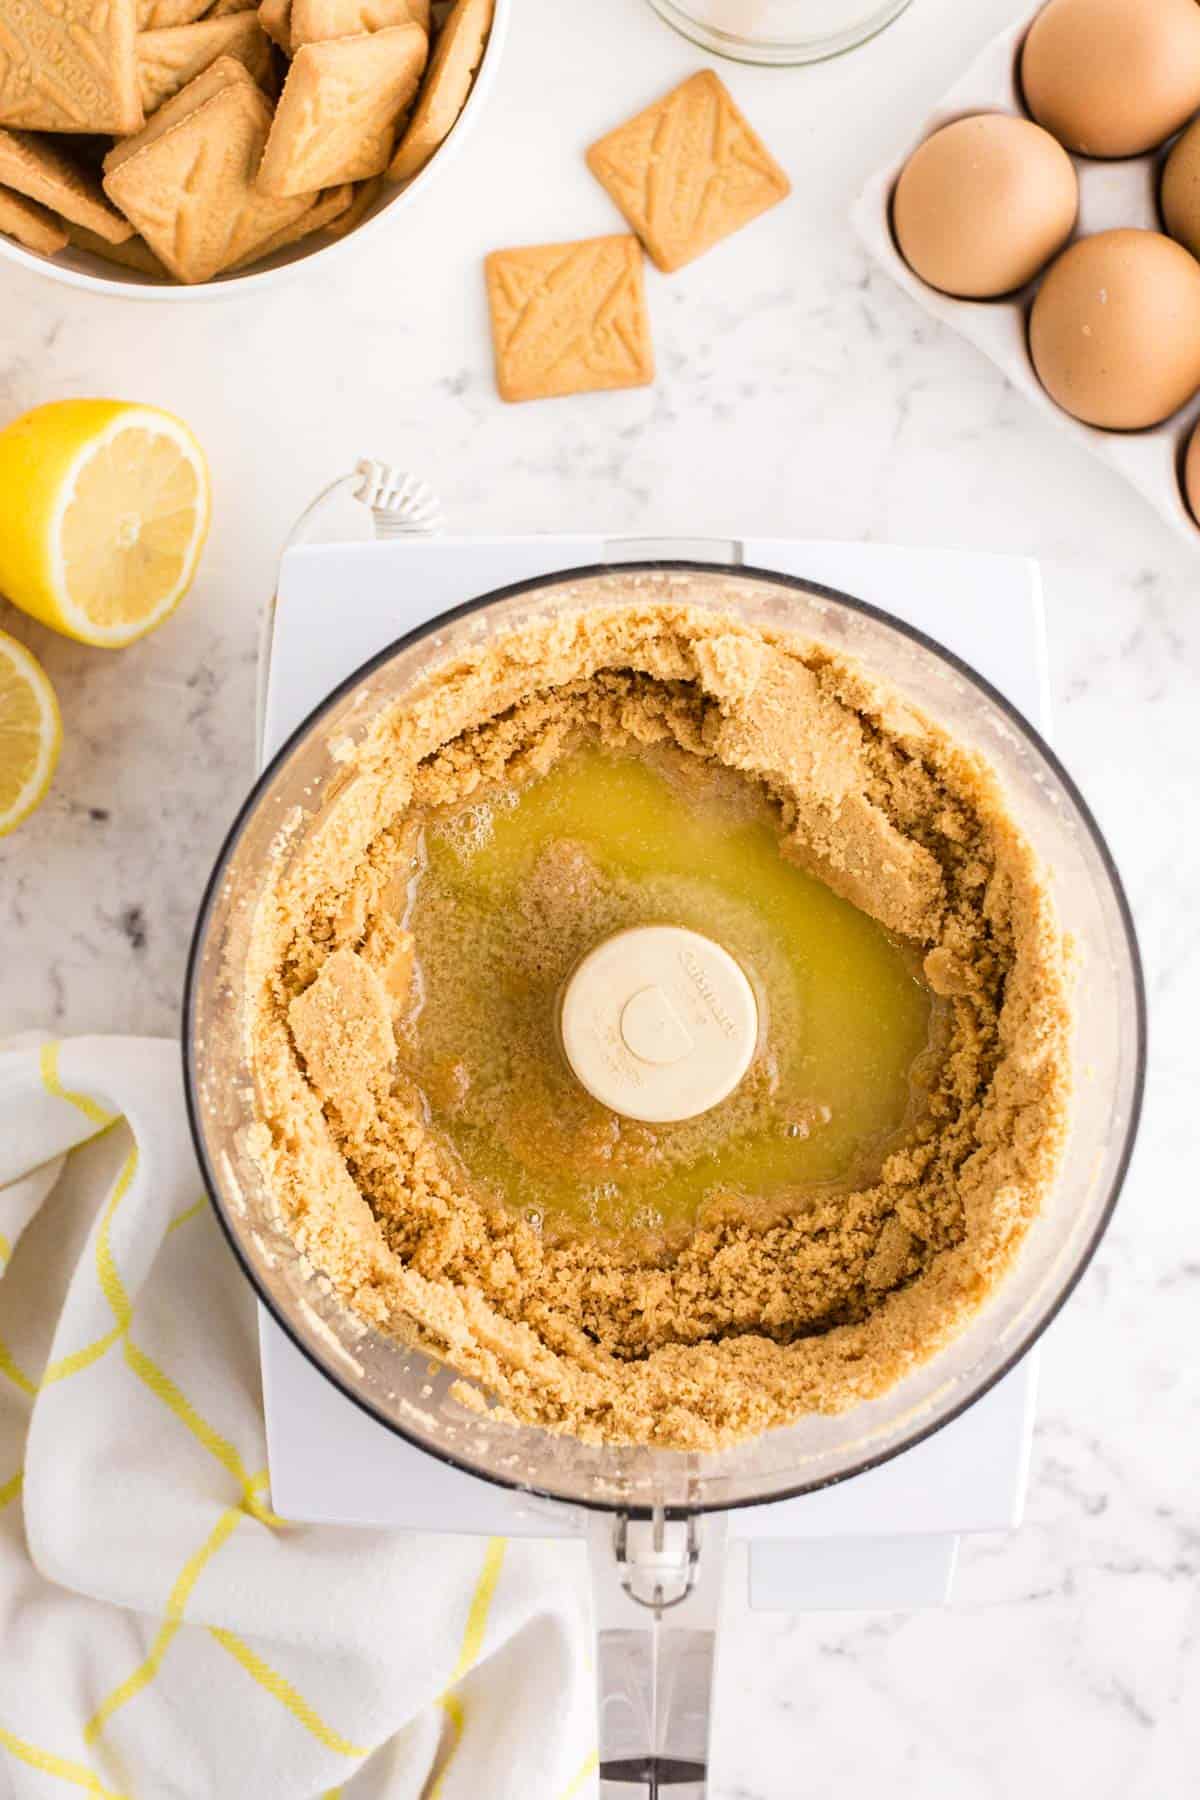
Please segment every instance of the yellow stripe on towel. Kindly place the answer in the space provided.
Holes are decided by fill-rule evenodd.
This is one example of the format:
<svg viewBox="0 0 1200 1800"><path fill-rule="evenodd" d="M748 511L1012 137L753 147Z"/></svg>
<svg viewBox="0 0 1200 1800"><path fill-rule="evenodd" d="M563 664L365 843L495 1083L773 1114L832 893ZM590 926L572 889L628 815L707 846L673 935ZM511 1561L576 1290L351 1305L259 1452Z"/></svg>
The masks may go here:
<svg viewBox="0 0 1200 1800"><path fill-rule="evenodd" d="M165 1235L169 1235L203 1211L207 1209L208 1203L207 1196L203 1195L188 1208L174 1217L167 1226Z"/></svg>
<svg viewBox="0 0 1200 1800"><path fill-rule="evenodd" d="M56 1382L67 1378L96 1362L121 1337L123 1329L119 1324L103 1335L81 1349L58 1359L46 1368L39 1386L44 1388Z"/></svg>
<svg viewBox="0 0 1200 1800"><path fill-rule="evenodd" d="M7 1377L19 1390L31 1398L36 1395L37 1386L23 1370L19 1367L7 1345L0 1338L0 1373Z"/></svg>
<svg viewBox="0 0 1200 1800"><path fill-rule="evenodd" d="M117 1208L131 1186L138 1164L138 1152L135 1144L126 1157L104 1209L97 1233L95 1254L99 1284L116 1319L115 1326L90 1343L50 1364L44 1372L40 1386L49 1386L89 1367L123 1336L132 1318L132 1307L116 1267L110 1240L111 1224Z"/></svg>
<svg viewBox="0 0 1200 1800"><path fill-rule="evenodd" d="M494 1537L489 1540L482 1569L471 1603L459 1655L448 1684L438 1702L450 1722L451 1736L444 1762L429 1792L429 1800L438 1800L447 1768L461 1738L464 1726L464 1711L461 1699L453 1691L474 1665L483 1646L488 1616L498 1581L507 1545L505 1538Z"/></svg>
<svg viewBox="0 0 1200 1800"><path fill-rule="evenodd" d="M41 1045L39 1062L41 1079L46 1092L52 1097L75 1106L98 1130L109 1127L120 1115L108 1112L87 1095L67 1089L61 1083L58 1069L59 1041L55 1040Z"/></svg>
<svg viewBox="0 0 1200 1800"><path fill-rule="evenodd" d="M577 1772L559 1798L559 1800L574 1800L592 1774L598 1769L599 1763L598 1750L592 1749Z"/></svg>
<svg viewBox="0 0 1200 1800"><path fill-rule="evenodd" d="M370 1754L369 1748L354 1745L325 1723L310 1704L285 1677L273 1668L236 1634L221 1628L208 1626L209 1635L237 1661L256 1682L284 1706L300 1724L328 1749L348 1758L361 1759Z"/></svg>
<svg viewBox="0 0 1200 1800"><path fill-rule="evenodd" d="M266 1483L266 1470L251 1477L235 1446L211 1425L174 1382L151 1357L126 1336L123 1353L128 1366L159 1400L163 1402L202 1445L231 1475L242 1488L244 1510L263 1523L274 1527L286 1523L259 1498L258 1489Z"/></svg>
<svg viewBox="0 0 1200 1800"><path fill-rule="evenodd" d="M259 1498L256 1489L265 1483L265 1474L252 1478L235 1447L209 1423L166 1372L128 1336L134 1310L120 1275L111 1246L111 1224L117 1208L131 1184L138 1167L138 1152L135 1144L124 1163L102 1217L95 1245L98 1281L116 1321L115 1329L94 1343L53 1365L46 1378L58 1380L95 1360L116 1340L122 1337L125 1362L136 1375L237 1481L242 1490L244 1511L272 1527L284 1522ZM180 1222L205 1203L203 1199L175 1222Z"/></svg>
<svg viewBox="0 0 1200 1800"><path fill-rule="evenodd" d="M84 1789L99 1800L130 1800L130 1796L117 1793L105 1787L93 1771L77 1763L41 1749L0 1726L0 1746L33 1769Z"/></svg>
<svg viewBox="0 0 1200 1800"><path fill-rule="evenodd" d="M110 1234L112 1221L118 1206L130 1187L138 1167L138 1151L135 1143L126 1158L102 1216L96 1242L97 1273L101 1288L118 1323L123 1329L127 1329L132 1317L132 1306L117 1269L111 1246Z"/></svg>
<svg viewBox="0 0 1200 1800"><path fill-rule="evenodd" d="M9 1505L21 1492L23 1485L24 1474L23 1470L18 1470L16 1474L0 1486L0 1512Z"/></svg>
<svg viewBox="0 0 1200 1800"><path fill-rule="evenodd" d="M186 1603L205 1565L231 1534L242 1514L241 1507L232 1506L223 1513L204 1544L186 1562L172 1589L167 1603L166 1616L143 1662L105 1698L84 1728L84 1741L90 1744L94 1742L115 1712L149 1685L157 1674L167 1650L182 1623Z"/></svg>
<svg viewBox="0 0 1200 1800"><path fill-rule="evenodd" d="M488 1616L507 1546L507 1540L501 1537L493 1537L489 1541L485 1555L484 1564L472 1601L459 1657L448 1686L453 1687L468 1673L478 1656L483 1644Z"/></svg>

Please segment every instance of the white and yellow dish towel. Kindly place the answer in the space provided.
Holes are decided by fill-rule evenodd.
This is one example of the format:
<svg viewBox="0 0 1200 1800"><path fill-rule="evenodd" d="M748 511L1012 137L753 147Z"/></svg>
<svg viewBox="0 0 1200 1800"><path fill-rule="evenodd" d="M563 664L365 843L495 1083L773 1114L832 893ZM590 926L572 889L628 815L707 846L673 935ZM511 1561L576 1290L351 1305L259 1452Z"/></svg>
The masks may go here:
<svg viewBox="0 0 1200 1800"><path fill-rule="evenodd" d="M596 1788L595 1725L579 1554L569 1545L291 1525L273 1512L267 1477L252 1294L234 1264L204 1197L185 1118L177 1045L160 1041L86 1037L62 1043L18 1040L0 1048L0 1797L46 1800L78 1790L109 1800L300 1800L324 1794L371 1800L590 1800Z"/></svg>

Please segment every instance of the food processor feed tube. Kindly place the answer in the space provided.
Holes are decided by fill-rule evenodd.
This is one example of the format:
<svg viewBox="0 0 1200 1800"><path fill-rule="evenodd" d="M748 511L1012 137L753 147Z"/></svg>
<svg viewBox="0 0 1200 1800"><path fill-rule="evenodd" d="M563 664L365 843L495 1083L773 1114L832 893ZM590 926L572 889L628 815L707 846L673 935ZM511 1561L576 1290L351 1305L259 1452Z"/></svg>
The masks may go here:
<svg viewBox="0 0 1200 1800"><path fill-rule="evenodd" d="M346 1398L419 1449L468 1474L587 1513L596 1585L602 1757L609 1800L659 1791L693 1800L703 1792L707 1709L727 1512L813 1492L905 1451L980 1397L1028 1350L1082 1273L1107 1222L1129 1158L1140 1101L1145 1030L1136 945L1119 881L1099 832L1071 781L1027 722L962 661L882 612L812 583L759 570L664 560L536 577L462 607L401 638L321 704L265 771L230 833L205 895L189 965L184 1024L186 1089L198 1156L223 1229L264 1305L307 1358ZM322 799L345 785L345 746L360 741L383 710L410 700L448 662L552 615L556 622L618 605L677 601L682 587L691 607L819 644L859 661L986 760L1003 785L1006 804L1051 882L1058 924L1077 946L1073 1063L1086 1055L1087 1079L1077 1078L1062 1162L1012 1266L984 1308L892 1387L841 1412L804 1412L789 1423L714 1451L595 1441L522 1423L500 1409L463 1405L456 1372L398 1335L371 1325L303 1252L254 1151L263 1129L248 1014L261 972L255 960L255 922L269 906L281 859L301 856L320 830ZM666 971L651 967L636 990L661 989L670 1005L643 1000L627 1014L633 1045L670 1072L697 1032ZM702 983L737 1030L737 981L728 996L708 971ZM362 567L375 568L381 546L366 546Z"/></svg>

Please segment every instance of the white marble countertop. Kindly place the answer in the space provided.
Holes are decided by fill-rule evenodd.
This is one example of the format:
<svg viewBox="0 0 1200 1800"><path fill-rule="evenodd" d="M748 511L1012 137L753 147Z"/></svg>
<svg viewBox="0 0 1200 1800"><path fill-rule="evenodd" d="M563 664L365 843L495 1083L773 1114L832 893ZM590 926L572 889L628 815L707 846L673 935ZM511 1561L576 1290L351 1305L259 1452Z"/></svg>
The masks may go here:
<svg viewBox="0 0 1200 1800"><path fill-rule="evenodd" d="M1110 836L1139 918L1152 1008L1153 1067L1140 1147L1115 1224L1082 1287L1047 1339L1028 1522L1017 1536L967 1542L951 1609L914 1615L752 1615L736 1608L722 1671L714 1775L718 1800L772 1800L885 1791L896 1800L1010 1800L1015 1794L1170 1800L1193 1790L1200 1757L1199 1414L1195 1321L1200 1279L1193 1164L1197 1147L1196 814L1200 556L1113 475L1034 414L986 360L921 313L868 264L845 222L853 194L987 36L1016 12L1012 0L918 0L896 26L855 55L804 71L723 70L733 92L794 178L794 196L736 239L674 277L647 276L660 375L652 389L506 408L493 389L479 258L487 248L617 230L616 214L581 162L585 142L705 60L634 0L520 0L494 106L469 147L402 221L344 269L313 272L269 299L180 307L91 300L6 267L0 309L0 416L61 395L108 393L162 403L188 418L211 453L215 522L200 580L176 617L146 642L115 656L57 640L0 604L0 621L42 656L63 700L67 738L54 792L38 816L0 849L3 1028L173 1032L193 908L212 858L251 773L256 624L284 533L315 489L365 452L419 469L439 490L456 529L778 533L1022 550L1045 562L1057 743Z"/></svg>

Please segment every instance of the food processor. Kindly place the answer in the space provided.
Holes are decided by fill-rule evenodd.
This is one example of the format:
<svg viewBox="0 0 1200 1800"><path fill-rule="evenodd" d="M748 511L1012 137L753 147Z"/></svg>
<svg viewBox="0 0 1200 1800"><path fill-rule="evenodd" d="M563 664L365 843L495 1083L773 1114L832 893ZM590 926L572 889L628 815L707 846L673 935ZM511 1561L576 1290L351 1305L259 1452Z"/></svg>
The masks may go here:
<svg viewBox="0 0 1200 1800"><path fill-rule="evenodd" d="M1099 831L1077 789L1033 726L954 651L883 609L779 566L797 560L739 539L605 543L561 541L548 556L542 539L476 554L465 601L461 562L470 540L449 541L444 562L424 561L417 594L404 530L426 533L436 521L427 496L409 484L361 478L388 541L308 549L302 583L281 578L282 605L304 586L326 598L329 636L337 635L339 599L355 582L374 593L395 625L421 618L327 696L271 759L231 828L201 906L188 972L184 1026L185 1085L197 1152L224 1231L294 1361L296 1354L380 1426L444 1467L518 1494L543 1513L584 1509L596 1602L601 1792L607 1799L665 1791L692 1800L706 1792L708 1720L724 1544L733 1513L816 1494L910 1451L987 1395L1018 1365L1080 1278L1108 1221L1132 1150L1144 1074L1144 1005L1135 936L1118 877ZM668 597L686 575L689 603L824 643L866 664L994 766L1014 816L1040 856L1076 961L1073 1119L1060 1175L1009 1276L953 1343L881 1397L837 1416L813 1416L721 1452L693 1453L590 1444L471 1412L451 1396L455 1373L365 1326L295 1248L273 1215L246 1138L255 1116L241 999L250 928L281 826L302 834L339 767L330 744L360 737L372 719L444 659L551 614ZM317 693L330 675L310 639L305 679Z"/></svg>

